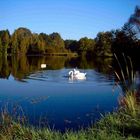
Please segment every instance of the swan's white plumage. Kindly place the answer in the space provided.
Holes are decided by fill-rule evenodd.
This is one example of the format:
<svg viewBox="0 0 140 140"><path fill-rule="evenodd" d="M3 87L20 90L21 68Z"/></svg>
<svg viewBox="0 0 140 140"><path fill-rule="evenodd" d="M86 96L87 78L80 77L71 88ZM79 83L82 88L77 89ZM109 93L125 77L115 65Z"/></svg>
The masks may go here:
<svg viewBox="0 0 140 140"><path fill-rule="evenodd" d="M41 64L41 68L44 69L42 68L46 68L46 64Z"/></svg>
<svg viewBox="0 0 140 140"><path fill-rule="evenodd" d="M78 80L86 79L86 73L83 73L78 70L74 69L74 70L69 72L69 77L72 79L80 79Z"/></svg>

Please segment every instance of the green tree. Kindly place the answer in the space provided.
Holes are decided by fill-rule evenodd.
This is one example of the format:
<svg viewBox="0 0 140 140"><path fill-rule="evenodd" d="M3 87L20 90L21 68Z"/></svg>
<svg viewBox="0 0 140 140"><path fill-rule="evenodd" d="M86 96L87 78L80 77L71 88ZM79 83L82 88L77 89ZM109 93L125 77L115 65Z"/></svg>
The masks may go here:
<svg viewBox="0 0 140 140"><path fill-rule="evenodd" d="M113 30L112 32L99 32L97 35L96 40L95 38L96 44L96 46L94 50L94 54L97 56L112 56L112 45L114 38L113 32L114 34Z"/></svg>
<svg viewBox="0 0 140 140"><path fill-rule="evenodd" d="M48 35L44 33L40 33L38 36L38 44L37 42L39 52L44 53L44 52L49 53L59 52L63 52L65 51L64 42L60 35L61 34L55 33L51 33L53 34Z"/></svg>
<svg viewBox="0 0 140 140"><path fill-rule="evenodd" d="M0 55L2 52L2 42L0 37Z"/></svg>
<svg viewBox="0 0 140 140"><path fill-rule="evenodd" d="M52 48L53 46L53 50L56 52L63 52L65 50L65 46L64 42L59 33L53 33L49 35L50 39L49 37L50 42L49 46L50 44Z"/></svg>
<svg viewBox="0 0 140 140"><path fill-rule="evenodd" d="M78 41L78 52L81 54L86 54L91 51L92 52L93 52L95 44L95 41L92 39L90 39L86 37L82 38Z"/></svg>
<svg viewBox="0 0 140 140"><path fill-rule="evenodd" d="M125 24L122 28L121 30L116 30L115 35L115 37L112 48L113 48L113 52L116 53L120 54L121 52L121 54L124 53L128 55L132 55L137 53L138 50L139 52L137 45L137 41L136 34L133 29L132 31L131 28L129 25L130 24Z"/></svg>
<svg viewBox="0 0 140 140"><path fill-rule="evenodd" d="M38 52L42 54L45 53L45 42L40 36L37 43L38 48Z"/></svg>
<svg viewBox="0 0 140 140"><path fill-rule="evenodd" d="M19 43L18 42L17 33L16 32L12 35L11 40L11 44L12 48L11 49L11 53L14 54L18 53L18 48L19 50L18 45Z"/></svg>
<svg viewBox="0 0 140 140"><path fill-rule="evenodd" d="M26 54L28 50L29 46L31 43L32 34L30 30L25 28L19 28L16 30L15 31L12 36L12 44L11 42L12 46L12 51L13 53L17 53L20 54L18 53L25 54Z"/></svg>
<svg viewBox="0 0 140 140"><path fill-rule="evenodd" d="M27 37L25 37L25 39L24 37L20 43L19 49L22 54L26 54L29 47L29 43L30 43Z"/></svg>
<svg viewBox="0 0 140 140"><path fill-rule="evenodd" d="M138 37L139 39L140 35L140 7L136 6L134 14L131 15L129 19L120 30L116 30L115 33L115 38L113 44L113 52L114 52L119 55L120 54L125 53L127 55L132 56L136 55L134 56L139 56L140 50L140 46Z"/></svg>
<svg viewBox="0 0 140 140"><path fill-rule="evenodd" d="M65 40L64 43L65 43L65 47L66 49L71 51L72 52L78 52L78 41L76 40Z"/></svg>
<svg viewBox="0 0 140 140"><path fill-rule="evenodd" d="M138 33L140 33L140 7L138 6L136 6L134 14L133 13L129 19L128 24L132 25L132 26L136 27Z"/></svg>
<svg viewBox="0 0 140 140"><path fill-rule="evenodd" d="M37 53L38 49L38 34L32 34L31 43L28 49L28 53L31 54Z"/></svg>
<svg viewBox="0 0 140 140"><path fill-rule="evenodd" d="M48 35L44 33L40 33L39 36L39 40L41 41L37 42L40 44L41 48L40 49L44 52L45 51L47 53L52 53L54 49L52 45L52 41L49 35Z"/></svg>
<svg viewBox="0 0 140 140"><path fill-rule="evenodd" d="M3 30L1 31L0 31L1 45L2 43L1 48L1 50L3 54L7 54L7 50L9 46L10 40L10 34L8 30Z"/></svg>

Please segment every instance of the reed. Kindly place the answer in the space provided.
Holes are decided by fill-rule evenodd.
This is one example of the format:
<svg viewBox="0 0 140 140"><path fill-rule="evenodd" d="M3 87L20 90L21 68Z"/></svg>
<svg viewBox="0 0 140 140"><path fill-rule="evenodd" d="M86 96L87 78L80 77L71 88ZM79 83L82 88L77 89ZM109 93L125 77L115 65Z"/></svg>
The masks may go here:
<svg viewBox="0 0 140 140"><path fill-rule="evenodd" d="M122 66L119 61L118 57L114 54L115 57L117 61L119 66L120 72L116 72L115 70L115 74L119 82L117 83L122 86L123 91L123 95L121 96L119 101L121 106L122 104L125 110L126 111L130 113L132 114L130 115L136 116L137 110L138 110L140 106L138 105L139 103L137 101L137 96L138 92L136 88L136 76L134 70L132 61L130 57L125 57L124 53L123 56L123 57L125 64L126 65L122 67Z"/></svg>

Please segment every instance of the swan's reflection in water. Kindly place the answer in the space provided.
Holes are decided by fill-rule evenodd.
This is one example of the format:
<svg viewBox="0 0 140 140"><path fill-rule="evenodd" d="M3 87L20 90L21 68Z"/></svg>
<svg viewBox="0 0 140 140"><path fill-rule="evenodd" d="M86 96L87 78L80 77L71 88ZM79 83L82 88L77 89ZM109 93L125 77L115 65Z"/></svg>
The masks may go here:
<svg viewBox="0 0 140 140"><path fill-rule="evenodd" d="M69 83L80 82L81 81L85 81L86 79L86 77L85 77L81 79L76 78L78 77L73 77L69 76L68 81L69 79Z"/></svg>

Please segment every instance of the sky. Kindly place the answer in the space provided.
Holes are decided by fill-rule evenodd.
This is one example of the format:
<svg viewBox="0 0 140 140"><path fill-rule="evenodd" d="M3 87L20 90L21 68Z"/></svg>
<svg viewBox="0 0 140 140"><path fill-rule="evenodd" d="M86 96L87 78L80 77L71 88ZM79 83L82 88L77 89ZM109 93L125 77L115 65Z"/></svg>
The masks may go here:
<svg viewBox="0 0 140 140"><path fill-rule="evenodd" d="M81 38L86 36L89 38L95 38L98 32L105 31L109 31L113 29L121 28L124 24L134 12L135 6L140 4L140 0L0 0L0 30L7 29L9 30L11 34L15 31L14 30L20 27L25 27L29 29L34 33L39 33L43 32L47 34L55 32L59 32L63 39L75 39L77 40Z"/></svg>

